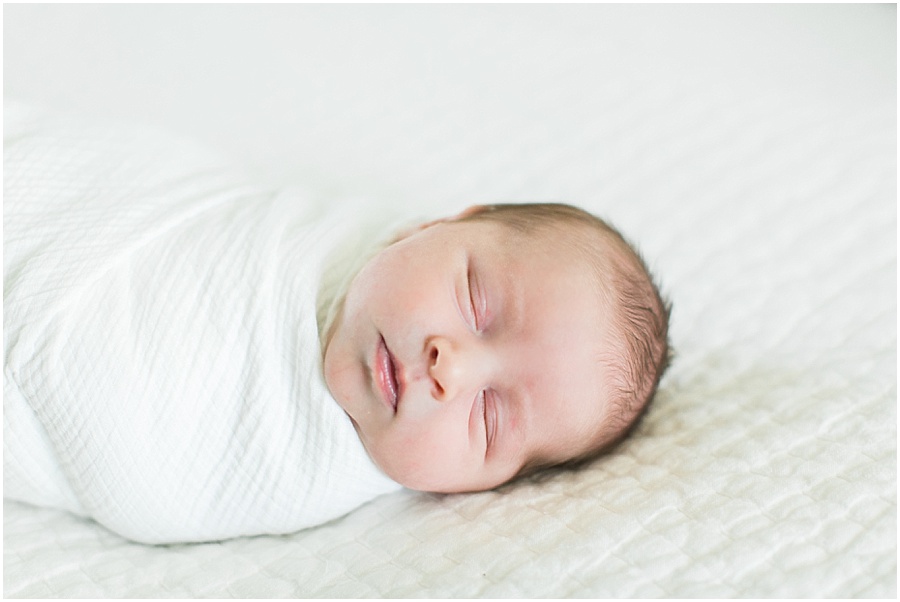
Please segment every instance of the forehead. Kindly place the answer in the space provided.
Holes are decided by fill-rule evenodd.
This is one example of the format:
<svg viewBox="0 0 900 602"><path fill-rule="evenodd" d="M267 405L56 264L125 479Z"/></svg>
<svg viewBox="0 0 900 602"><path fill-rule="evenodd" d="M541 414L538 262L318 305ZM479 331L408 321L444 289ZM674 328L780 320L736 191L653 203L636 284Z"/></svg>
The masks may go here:
<svg viewBox="0 0 900 602"><path fill-rule="evenodd" d="M602 271L565 237L565 232L529 235L496 224L475 222L478 228L473 231L473 261L489 281L485 287L495 286L495 300L499 306L501 337L505 337L505 351L512 366L509 371L521 395L516 407L521 413L528 461L560 462L579 455L593 445L609 411L606 392L608 380L602 360L605 350L610 348L610 317L609 296L604 288Z"/></svg>

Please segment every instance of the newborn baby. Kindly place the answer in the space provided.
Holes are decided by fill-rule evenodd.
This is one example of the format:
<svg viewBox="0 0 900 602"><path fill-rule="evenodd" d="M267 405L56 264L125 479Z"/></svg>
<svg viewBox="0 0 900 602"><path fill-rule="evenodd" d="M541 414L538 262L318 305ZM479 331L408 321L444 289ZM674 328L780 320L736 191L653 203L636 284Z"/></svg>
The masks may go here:
<svg viewBox="0 0 900 602"><path fill-rule="evenodd" d="M340 312L326 334L324 373L330 391L350 418L370 456L393 479L410 488L441 493L486 490L541 467L576 462L605 451L627 434L650 402L668 360L668 310L641 259L615 230L587 212L562 204L473 206L454 218L428 223L402 236L368 262L351 283Z"/></svg>
<svg viewBox="0 0 900 602"><path fill-rule="evenodd" d="M150 543L209 541L248 535L289 533L339 517L379 495L405 487L438 493L487 490L538 468L590 458L623 438L647 406L666 364L668 312L640 259L618 234L592 215L565 205L503 205L471 208L456 216L407 229L394 240L377 244L353 211L319 206L297 191L260 189L203 149L148 129L101 125L6 101L4 119L4 497L89 517L128 539Z"/></svg>

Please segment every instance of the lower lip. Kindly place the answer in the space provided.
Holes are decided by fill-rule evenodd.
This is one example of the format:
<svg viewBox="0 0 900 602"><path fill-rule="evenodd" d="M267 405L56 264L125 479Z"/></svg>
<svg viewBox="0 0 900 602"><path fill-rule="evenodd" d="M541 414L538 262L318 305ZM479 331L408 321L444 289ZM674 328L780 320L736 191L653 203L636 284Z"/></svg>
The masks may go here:
<svg viewBox="0 0 900 602"><path fill-rule="evenodd" d="M391 358L383 338L381 338L376 349L374 367L375 378L383 400L393 412L396 412L397 391L392 376L392 365Z"/></svg>

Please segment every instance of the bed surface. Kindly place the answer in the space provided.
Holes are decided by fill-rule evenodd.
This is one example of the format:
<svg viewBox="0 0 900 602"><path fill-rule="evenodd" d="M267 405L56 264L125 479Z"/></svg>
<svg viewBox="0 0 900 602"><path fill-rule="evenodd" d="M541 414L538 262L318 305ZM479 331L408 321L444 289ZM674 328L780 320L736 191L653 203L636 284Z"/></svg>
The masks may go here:
<svg viewBox="0 0 900 602"><path fill-rule="evenodd" d="M896 597L896 11L893 5L761 6L173 6L10 6L4 7L4 97L153 124L197 138L275 186L302 188L328 203L362 202L428 218L491 201L559 200L578 204L608 218L637 243L674 303L671 332L676 358L646 419L620 451L585 468L474 495L430 495L407 491L386 495L329 524L287 536L247 538L209 544L153 547L130 543L94 524L60 512L4 501L4 595L10 597Z"/></svg>

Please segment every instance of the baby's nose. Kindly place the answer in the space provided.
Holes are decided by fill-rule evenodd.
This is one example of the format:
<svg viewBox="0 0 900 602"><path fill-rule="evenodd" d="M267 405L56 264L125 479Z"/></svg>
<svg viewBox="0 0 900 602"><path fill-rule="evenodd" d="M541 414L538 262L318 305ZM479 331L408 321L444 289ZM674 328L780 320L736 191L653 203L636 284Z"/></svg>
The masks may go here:
<svg viewBox="0 0 900 602"><path fill-rule="evenodd" d="M435 399L442 402L455 398L466 385L467 381L472 378L471 368L465 360L465 354L461 353L459 348L446 338L438 336L433 336L427 341L426 346L428 372L432 382L432 394Z"/></svg>

